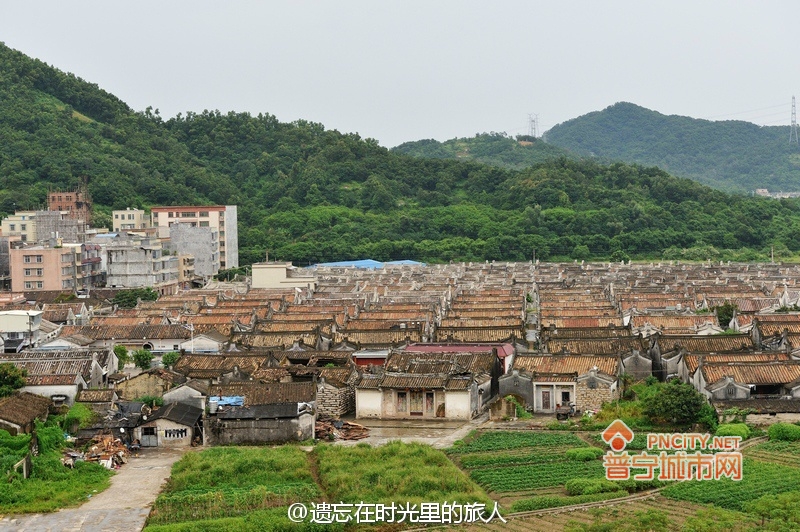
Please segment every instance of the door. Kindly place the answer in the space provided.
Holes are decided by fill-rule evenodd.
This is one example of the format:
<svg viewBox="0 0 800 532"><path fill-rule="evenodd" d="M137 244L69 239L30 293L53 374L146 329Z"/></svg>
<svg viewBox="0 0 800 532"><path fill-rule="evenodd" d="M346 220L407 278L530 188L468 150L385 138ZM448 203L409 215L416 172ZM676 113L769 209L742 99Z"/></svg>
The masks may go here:
<svg viewBox="0 0 800 532"><path fill-rule="evenodd" d="M142 432L141 447L156 447L158 444L156 431L156 427L143 427Z"/></svg>
<svg viewBox="0 0 800 532"><path fill-rule="evenodd" d="M423 400L424 396L423 392L419 391L412 391L410 395L410 415L423 415Z"/></svg>
<svg viewBox="0 0 800 532"><path fill-rule="evenodd" d="M542 405L542 409L547 411L551 410L551 394L550 390L541 390Z"/></svg>

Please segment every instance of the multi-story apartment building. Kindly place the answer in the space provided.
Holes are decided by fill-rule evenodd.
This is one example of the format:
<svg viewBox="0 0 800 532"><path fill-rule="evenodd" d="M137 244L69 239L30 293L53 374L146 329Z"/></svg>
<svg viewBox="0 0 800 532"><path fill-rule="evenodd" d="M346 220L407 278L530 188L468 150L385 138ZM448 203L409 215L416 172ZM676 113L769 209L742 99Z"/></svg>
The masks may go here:
<svg viewBox="0 0 800 532"><path fill-rule="evenodd" d="M221 248L217 231L210 227L191 226L187 223L175 223L169 227L170 236L169 244L165 244L165 248L177 255L190 255L194 257L193 269L195 275L202 277L206 280L219 272L221 264L220 255Z"/></svg>
<svg viewBox="0 0 800 532"><path fill-rule="evenodd" d="M67 212L68 217L81 220L86 223L90 223L91 211L91 201L87 192L84 190L77 189L72 191L53 191L48 194L47 199L47 209L51 211L58 211Z"/></svg>
<svg viewBox="0 0 800 532"><path fill-rule="evenodd" d="M30 243L43 243L53 238L60 238L65 241L74 242L83 242L85 238L85 233L88 227L85 221L81 219L71 218L69 211L18 211L13 215L9 216L2 220L1 227L4 236L17 237L23 242Z"/></svg>
<svg viewBox="0 0 800 532"><path fill-rule="evenodd" d="M104 273L101 268L100 247L93 244L65 243L55 242L55 245L33 245L19 246L13 245L9 251L9 260L12 292L32 291L75 291L104 285Z"/></svg>
<svg viewBox="0 0 800 532"><path fill-rule="evenodd" d="M155 239L119 238L108 244L106 248L107 260L107 286L113 288L130 288L149 287L163 295L171 295L177 292L179 280L178 274L179 268L179 261L177 256L171 255L163 255L162 243Z"/></svg>
<svg viewBox="0 0 800 532"><path fill-rule="evenodd" d="M151 227L150 217L143 209L133 209L129 208L124 210L115 210L112 212L113 220L113 231L118 233L122 231L147 229Z"/></svg>
<svg viewBox="0 0 800 532"><path fill-rule="evenodd" d="M168 228L175 223L185 223L193 226L210 228L218 233L219 243L219 258L220 268L224 269L238 267L238 231L237 206L233 205L225 206L184 206L152 207L151 212L151 222L153 227Z"/></svg>
<svg viewBox="0 0 800 532"><path fill-rule="evenodd" d="M7 217L2 220L2 234L5 236L18 236L22 242L37 242L36 215L36 211L17 211L16 213Z"/></svg>

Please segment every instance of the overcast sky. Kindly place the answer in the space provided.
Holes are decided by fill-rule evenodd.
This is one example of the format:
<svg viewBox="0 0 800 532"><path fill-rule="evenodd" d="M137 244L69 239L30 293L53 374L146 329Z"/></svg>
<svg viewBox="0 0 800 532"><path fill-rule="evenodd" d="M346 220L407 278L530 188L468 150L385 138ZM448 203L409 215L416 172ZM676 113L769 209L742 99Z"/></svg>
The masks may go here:
<svg viewBox="0 0 800 532"><path fill-rule="evenodd" d="M165 117L211 109L271 113L284 122L303 118L343 132L356 132L390 147L412 139L468 137L480 132L528 133L528 114L537 114L540 132L567 120L625 100L662 113L720 120L746 120L764 125L789 125L792 95L800 95L800 70L797 58L800 1L757 2L674 0L657 3L639 0L610 2L417 0L208 2L204 1L102 1L4 1L0 7L0 42L98 85L140 111L151 105Z"/></svg>

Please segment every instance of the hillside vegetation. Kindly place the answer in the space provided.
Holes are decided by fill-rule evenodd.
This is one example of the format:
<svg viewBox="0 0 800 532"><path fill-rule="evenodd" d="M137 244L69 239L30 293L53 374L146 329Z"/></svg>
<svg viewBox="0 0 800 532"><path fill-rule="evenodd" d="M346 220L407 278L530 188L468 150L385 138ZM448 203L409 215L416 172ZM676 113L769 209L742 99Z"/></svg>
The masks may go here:
<svg viewBox="0 0 800 532"><path fill-rule="evenodd" d="M758 188L766 188L773 192L784 191L800 191L800 145L789 143L790 131L789 126L759 126L745 121L712 121L680 116L668 116L625 102L558 124L546 133L547 143L582 155L659 167L674 175L689 178L721 190L749 193Z"/></svg>
<svg viewBox="0 0 800 532"><path fill-rule="evenodd" d="M381 147L376 141L334 131L312 122L281 123L272 115L205 111L163 120L153 108L137 113L115 97L92 84L0 45L0 214L43 205L48 188L72 188L85 181L96 204L96 222L110 224L110 209L185 204L239 204L240 261L244 264L270 257L299 264L369 257L379 260L407 258L427 261L529 260L533 252L542 260L649 258L766 260L772 245L779 259L800 250L800 202L768 200L725 194L652 167L557 157L517 170L458 160L413 157Z"/></svg>
<svg viewBox="0 0 800 532"><path fill-rule="evenodd" d="M502 133L483 133L470 138L461 138L440 142L433 139L406 142L392 149L393 152L424 158L453 159L478 162L490 165L513 169L521 169L562 158L576 159L580 158L569 151L546 143L542 140L531 136L520 136L512 138Z"/></svg>

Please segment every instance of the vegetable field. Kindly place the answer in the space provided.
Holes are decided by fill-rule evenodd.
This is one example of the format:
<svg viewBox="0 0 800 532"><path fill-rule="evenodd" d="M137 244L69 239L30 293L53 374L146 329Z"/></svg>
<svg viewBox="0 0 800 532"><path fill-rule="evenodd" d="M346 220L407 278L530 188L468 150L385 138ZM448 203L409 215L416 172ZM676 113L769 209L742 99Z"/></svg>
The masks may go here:
<svg viewBox="0 0 800 532"><path fill-rule="evenodd" d="M785 465L792 467L800 467L800 442L793 442L776 440L762 443L746 449L744 455L755 460Z"/></svg>
<svg viewBox="0 0 800 532"><path fill-rule="evenodd" d="M575 497L570 497L563 485L573 479L604 479L605 473L601 459L589 455L587 462L568 457L567 453L570 449L589 448L589 444L573 433L495 431L480 433L472 440L454 447L447 451L453 461L469 473L473 480L500 499L503 507L508 508L514 503L525 503L532 508L548 508L581 502ZM599 494L595 493L588 498L599 500L628 495L620 487L616 492Z"/></svg>
<svg viewBox="0 0 800 532"><path fill-rule="evenodd" d="M800 484L800 468L790 467L783 465L761 462L745 458L741 481L733 481L729 479L723 479L711 481L689 481L672 484L664 489L661 494L669 498L699 503L713 504L722 508L733 510L743 510L747 503L765 495L773 495L797 489Z"/></svg>

